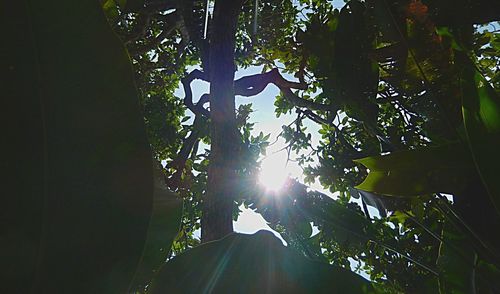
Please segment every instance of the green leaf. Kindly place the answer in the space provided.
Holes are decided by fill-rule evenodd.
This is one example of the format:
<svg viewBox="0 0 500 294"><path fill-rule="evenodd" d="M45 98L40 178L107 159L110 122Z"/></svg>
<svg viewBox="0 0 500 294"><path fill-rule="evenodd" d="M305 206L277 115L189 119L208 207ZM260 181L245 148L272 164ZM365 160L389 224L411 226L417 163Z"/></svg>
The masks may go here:
<svg viewBox="0 0 500 294"><path fill-rule="evenodd" d="M499 267L484 261L485 260L479 260L476 264L477 272L479 275L478 287L481 289L485 288L489 289L490 293L494 293L500 291L500 271Z"/></svg>
<svg viewBox="0 0 500 294"><path fill-rule="evenodd" d="M393 196L417 196L437 192L453 193L462 190L469 179L470 175L474 173L474 166L467 147L462 144L451 144L438 147L428 147L416 150L395 152L388 155L369 157L353 161L363 164L369 170L369 174L361 184L355 187L358 189L375 193Z"/></svg>
<svg viewBox="0 0 500 294"><path fill-rule="evenodd" d="M437 265L440 272L439 283L440 293L471 293L474 288L474 272L475 254L468 244L467 240L463 235L456 231L448 224L446 224L443 229L442 238L443 240L440 245L439 254L437 261Z"/></svg>
<svg viewBox="0 0 500 294"><path fill-rule="evenodd" d="M481 255L476 254L472 244L466 235L462 232L457 230L449 223L445 223L441 237L442 239L439 250L439 255L437 261L437 265L440 272L439 283L440 293L497 293L500 289L500 271L495 265L480 259Z"/></svg>
<svg viewBox="0 0 500 294"><path fill-rule="evenodd" d="M273 234L267 231L260 231L253 235L232 234L220 240L204 244L188 251L174 258L165 264L157 276L151 288L151 293L253 293L373 293L373 289L369 282L357 275L342 268L323 263L312 261L285 247L281 243Z"/></svg>
<svg viewBox="0 0 500 294"><path fill-rule="evenodd" d="M141 255L151 214L153 184L151 155L141 114L131 64L123 45L111 30L98 1L25 1L0 1L0 25L5 42L0 47L0 74L2 97L2 175L2 203L0 257L2 268L0 275L0 293L126 293Z"/></svg>
<svg viewBox="0 0 500 294"><path fill-rule="evenodd" d="M117 19L119 15L118 4L115 0L103 0L105 1L101 1L102 8L107 18L113 21L114 21Z"/></svg>
<svg viewBox="0 0 500 294"><path fill-rule="evenodd" d="M149 226L147 238L142 257L132 284L132 290L143 292L145 288L151 281L154 275L165 261L172 245L174 239L178 233L182 214L182 200L174 193L168 190L165 184L163 173L159 167L155 167L155 178L153 206L153 212Z"/></svg>
<svg viewBox="0 0 500 294"><path fill-rule="evenodd" d="M437 27L436 30L436 32L439 36L446 37L451 41L452 47L454 49L459 51L463 51L464 49L462 46L457 43L455 38L451 32L450 31L448 27Z"/></svg>
<svg viewBox="0 0 500 294"><path fill-rule="evenodd" d="M308 199L297 199L297 205L298 211L310 217L315 224L325 228L325 234L331 235L333 239L342 244L364 244L369 240L376 240L377 236L373 230L370 221L361 214L353 210L323 194L316 192L310 192Z"/></svg>
<svg viewBox="0 0 500 294"><path fill-rule="evenodd" d="M500 157L498 151L498 146L500 146L500 98L492 87L470 62L466 62L466 68L462 74L462 108L467 139L472 152L474 162L496 210L500 213L500 181L498 181L498 168L500 165Z"/></svg>
<svg viewBox="0 0 500 294"><path fill-rule="evenodd" d="M101 4L107 15L108 13L108 9L115 9L119 6L123 11L127 13L132 12L137 12L143 8L145 0L101 0Z"/></svg>

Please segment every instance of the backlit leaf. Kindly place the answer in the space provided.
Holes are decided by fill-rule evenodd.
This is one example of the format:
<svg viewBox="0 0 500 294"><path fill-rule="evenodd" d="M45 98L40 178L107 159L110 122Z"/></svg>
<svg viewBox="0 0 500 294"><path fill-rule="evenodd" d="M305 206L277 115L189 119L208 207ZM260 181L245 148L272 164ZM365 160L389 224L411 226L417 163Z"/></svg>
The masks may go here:
<svg viewBox="0 0 500 294"><path fill-rule="evenodd" d="M362 183L355 188L370 192L393 196L416 196L436 192L443 192L452 193L457 191L461 191L470 175L474 173L474 167L467 147L462 144L452 144L438 147L428 147L416 150L395 152L388 155L369 157L354 161L364 165L370 171L368 175Z"/></svg>

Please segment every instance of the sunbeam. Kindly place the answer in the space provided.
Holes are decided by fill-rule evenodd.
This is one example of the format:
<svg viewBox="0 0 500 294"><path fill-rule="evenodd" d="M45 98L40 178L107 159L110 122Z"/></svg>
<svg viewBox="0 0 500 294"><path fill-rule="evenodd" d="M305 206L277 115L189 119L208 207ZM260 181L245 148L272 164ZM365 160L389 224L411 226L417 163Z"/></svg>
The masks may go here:
<svg viewBox="0 0 500 294"><path fill-rule="evenodd" d="M274 154L262 160L261 167L261 171L259 177L259 182L262 186L268 190L276 192L283 188L290 173L287 169L286 163L286 159L282 158L281 154Z"/></svg>

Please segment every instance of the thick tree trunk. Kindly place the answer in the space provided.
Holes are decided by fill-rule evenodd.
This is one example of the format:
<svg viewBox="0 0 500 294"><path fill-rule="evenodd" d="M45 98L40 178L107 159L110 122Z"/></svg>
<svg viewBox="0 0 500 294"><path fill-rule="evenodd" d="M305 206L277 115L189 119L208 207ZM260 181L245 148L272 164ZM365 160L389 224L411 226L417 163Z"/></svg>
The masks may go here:
<svg viewBox="0 0 500 294"><path fill-rule="evenodd" d="M232 217L236 184L236 162L239 139L236 123L234 88L234 76L235 66L234 59L236 26L243 0L216 0L210 36L210 51L209 66L210 82L211 144L211 151L210 164L208 172L208 182L207 193L203 201L202 232L202 243L222 238L233 231Z"/></svg>

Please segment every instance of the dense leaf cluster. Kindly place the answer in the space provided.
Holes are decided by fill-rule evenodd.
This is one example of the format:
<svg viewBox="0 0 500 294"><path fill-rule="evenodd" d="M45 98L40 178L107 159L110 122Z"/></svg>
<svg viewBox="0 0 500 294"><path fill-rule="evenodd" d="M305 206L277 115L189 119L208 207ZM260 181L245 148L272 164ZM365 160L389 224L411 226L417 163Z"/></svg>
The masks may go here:
<svg viewBox="0 0 500 294"><path fill-rule="evenodd" d="M499 215L493 208L498 200L497 186L491 186L498 160L493 149L498 146L499 36L494 21L498 11L486 1L431 1L351 0L341 9L334 8L330 1L284 1L258 0L256 24L254 3L246 1L241 11L236 38L236 62L238 67L263 66L263 72L278 67L281 72L292 74L308 88L282 93L275 100L276 114L297 113L297 119L283 128L282 136L287 142L288 148L304 168L307 184L318 180L324 188L339 195L336 201L306 189L302 184L291 183L286 197L265 198L255 186L259 155L264 153L269 138L262 134L256 136L247 120L251 105L238 108L238 126L241 133L239 167L241 194L235 196L234 218L238 213L236 206L243 203L258 210L293 247L309 257L349 268L351 259L386 291L410 293L464 291L468 286L457 282L477 276L477 290L496 291L491 278L498 269L498 238L488 235L488 224L498 229ZM138 12L131 13L118 7L108 16L128 48L134 65L150 141L157 159L163 160L170 188L180 193L185 201L181 230L174 242L172 256L199 244L193 232L200 227L201 202L206 191L210 139L207 125L211 119L187 110L188 106L176 92L180 82L195 67L207 73L211 65L208 59L211 15L205 25L206 1L146 1ZM321 125L319 146L312 146L312 137L304 125L305 119ZM470 271L455 272L454 259L461 260ZM319 233L311 238L311 222L319 229ZM390 158L372 156L403 151ZM378 216L370 215L369 205L378 208ZM453 193L451 202L439 193Z"/></svg>

